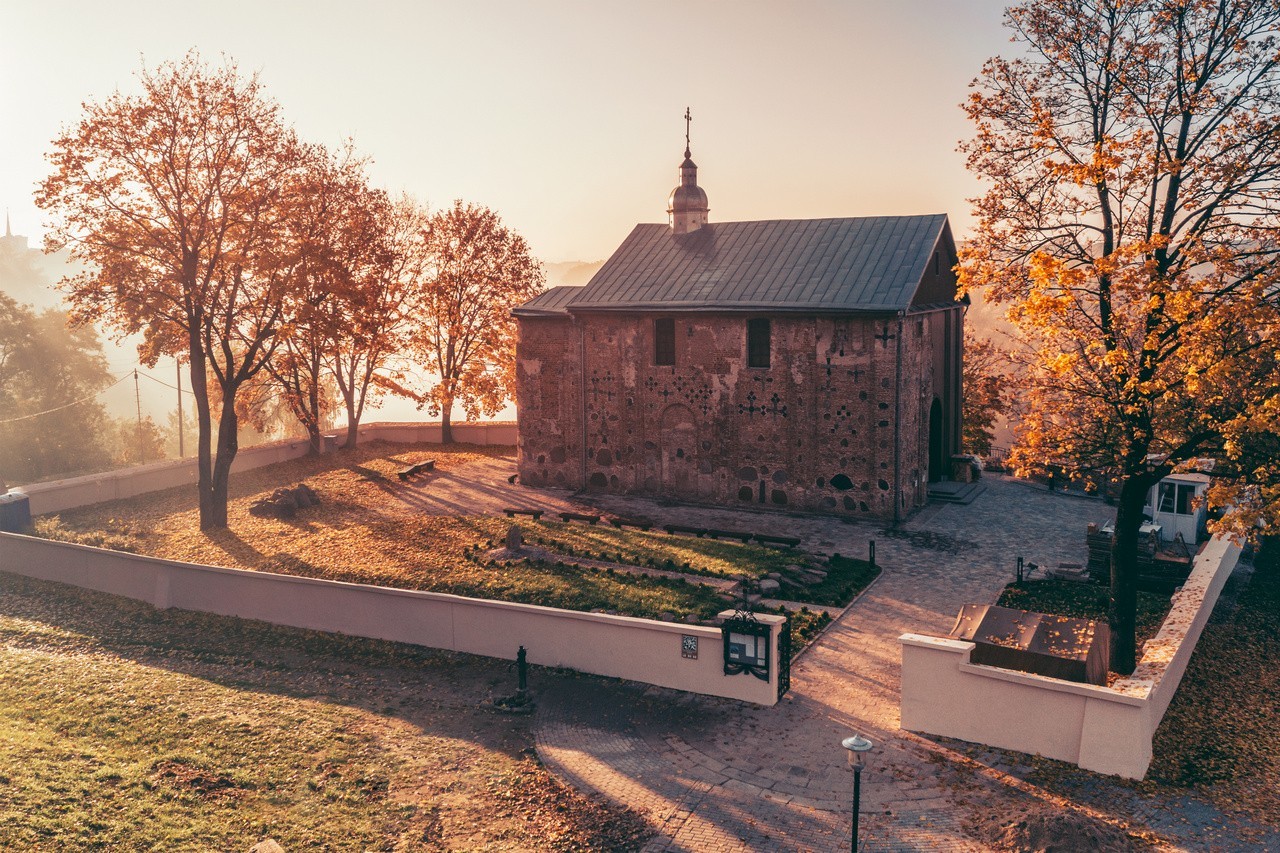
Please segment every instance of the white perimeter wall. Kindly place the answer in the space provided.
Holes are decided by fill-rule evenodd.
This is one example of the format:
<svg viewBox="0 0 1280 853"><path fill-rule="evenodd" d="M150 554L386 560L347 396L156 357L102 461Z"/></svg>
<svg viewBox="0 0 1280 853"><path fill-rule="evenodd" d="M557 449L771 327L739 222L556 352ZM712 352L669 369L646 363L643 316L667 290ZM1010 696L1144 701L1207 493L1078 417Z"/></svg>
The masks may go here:
<svg viewBox="0 0 1280 853"><path fill-rule="evenodd" d="M1135 779L1144 777L1152 758L1152 738L1180 682L1193 651L1225 583L1239 560L1240 548L1223 536L1215 536L1197 556L1187 582L1173 598L1171 610L1156 637L1146 643L1136 672L1108 687L1072 683L1037 675L970 663L971 642L913 634L903 634L901 728L949 737L1067 761L1089 770Z"/></svg>
<svg viewBox="0 0 1280 853"><path fill-rule="evenodd" d="M28 495L31 514L41 515L112 500L127 498L150 492L196 483L198 478L197 463L193 456L89 475L28 485L11 490ZM233 463L232 472L247 470L304 456L309 442L304 438L284 440L240 449ZM376 440L405 443L439 443L441 438L440 424L374 424L360 426L358 433L360 442ZM471 444L515 446L517 433L516 424L465 423L453 425L455 441Z"/></svg>
<svg viewBox="0 0 1280 853"><path fill-rule="evenodd" d="M748 674L724 675L721 629L440 594L190 564L0 532L0 570L44 580L56 581L148 602L158 608L176 608L261 620L269 623L407 643L512 660L521 644L526 647L530 663L638 681L665 687L767 705L777 703L776 665L768 683ZM771 625L771 661L776 661L780 616L761 615L757 618ZM682 657L682 635L698 638L698 659Z"/></svg>

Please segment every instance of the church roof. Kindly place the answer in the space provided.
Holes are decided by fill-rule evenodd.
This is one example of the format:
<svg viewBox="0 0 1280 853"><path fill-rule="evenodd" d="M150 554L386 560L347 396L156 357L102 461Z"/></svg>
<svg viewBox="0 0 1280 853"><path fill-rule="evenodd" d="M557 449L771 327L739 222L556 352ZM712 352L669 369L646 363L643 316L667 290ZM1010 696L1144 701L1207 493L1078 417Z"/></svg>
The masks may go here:
<svg viewBox="0 0 1280 853"><path fill-rule="evenodd" d="M567 315L566 307L573 298L583 290L583 286L561 285L550 288L516 309L519 314L526 316L556 316Z"/></svg>
<svg viewBox="0 0 1280 853"><path fill-rule="evenodd" d="M674 237L666 224L639 224L585 287L566 294L559 287L515 310L520 315L539 315L554 304L553 311L694 311L897 312L911 306L938 241L945 240L948 257L955 258L946 214L935 215L714 223L682 237Z"/></svg>

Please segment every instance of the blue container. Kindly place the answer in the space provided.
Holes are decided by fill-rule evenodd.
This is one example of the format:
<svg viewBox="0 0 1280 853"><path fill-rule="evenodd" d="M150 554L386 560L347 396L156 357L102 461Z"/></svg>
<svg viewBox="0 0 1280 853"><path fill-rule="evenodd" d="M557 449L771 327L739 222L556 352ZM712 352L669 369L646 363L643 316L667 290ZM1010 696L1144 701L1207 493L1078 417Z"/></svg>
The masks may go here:
<svg viewBox="0 0 1280 853"><path fill-rule="evenodd" d="M28 496L24 494L15 492L11 492L4 494L0 494L0 532L19 533L28 532L32 526L32 519Z"/></svg>

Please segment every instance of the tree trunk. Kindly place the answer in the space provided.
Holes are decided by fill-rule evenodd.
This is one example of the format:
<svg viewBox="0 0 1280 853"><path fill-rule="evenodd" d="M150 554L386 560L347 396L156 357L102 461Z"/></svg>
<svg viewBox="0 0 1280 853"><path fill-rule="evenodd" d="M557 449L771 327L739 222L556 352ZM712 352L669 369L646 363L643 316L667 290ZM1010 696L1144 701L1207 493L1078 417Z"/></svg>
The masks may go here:
<svg viewBox="0 0 1280 853"><path fill-rule="evenodd" d="M1138 573L1137 557L1140 528L1144 520L1143 509L1149 484L1146 478L1129 476L1123 482L1119 499L1111 559L1111 586L1108 616L1111 632L1111 670L1122 675L1130 675L1136 667L1136 600Z"/></svg>
<svg viewBox="0 0 1280 853"><path fill-rule="evenodd" d="M450 396L442 400L441 405L441 444L454 444L455 441L452 430L451 417L451 411L454 397Z"/></svg>
<svg viewBox="0 0 1280 853"><path fill-rule="evenodd" d="M360 419L356 418L356 407L348 404L347 407L347 440L342 443L343 450L356 450L356 442L360 440Z"/></svg>
<svg viewBox="0 0 1280 853"><path fill-rule="evenodd" d="M212 423L208 392L207 362L203 346L198 334L191 334L189 338L190 366L190 382L197 409L197 468L198 472L197 487L199 506L200 528L203 530L218 526L214 523L212 440Z"/></svg>
<svg viewBox="0 0 1280 853"><path fill-rule="evenodd" d="M201 522L201 530L225 529L228 524L229 476L231 467L238 450L238 419L234 410L235 386L224 389L223 406L219 426L216 456L213 461L212 474L207 491L202 488ZM206 511L205 497L208 501Z"/></svg>
<svg viewBox="0 0 1280 853"><path fill-rule="evenodd" d="M308 402L309 410L305 425L309 441L307 456L318 456L322 453L320 390L320 368L318 355L312 355L310 379L315 381L309 381Z"/></svg>
<svg viewBox="0 0 1280 853"><path fill-rule="evenodd" d="M322 436L318 423L313 421L306 424L306 428L308 437L308 445L307 456L318 456L322 451Z"/></svg>

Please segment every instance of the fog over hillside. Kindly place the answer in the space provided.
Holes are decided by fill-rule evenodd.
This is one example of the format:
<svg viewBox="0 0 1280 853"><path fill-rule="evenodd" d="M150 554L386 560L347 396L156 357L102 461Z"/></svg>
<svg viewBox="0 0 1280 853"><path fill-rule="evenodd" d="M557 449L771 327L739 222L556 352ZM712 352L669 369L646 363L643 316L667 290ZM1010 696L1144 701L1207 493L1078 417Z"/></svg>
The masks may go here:
<svg viewBox="0 0 1280 853"><path fill-rule="evenodd" d="M63 277L80 273L84 268L63 251L47 255L27 237L10 233L0 239L0 292L38 311L53 309L65 311L67 307L56 285ZM165 358L153 369L140 366L137 357L137 338L129 338L118 342L98 328L109 374L117 379L139 369L141 377L136 390L131 378L105 391L100 399L112 416L136 416L140 403L143 416L150 414L158 423L165 423L169 413L176 410L176 391L145 377L153 377L171 385L176 381L174 361Z"/></svg>
<svg viewBox="0 0 1280 853"><path fill-rule="evenodd" d="M591 278L603 265L604 260L587 262L583 261L567 261L542 263L546 274L546 283L548 288L561 285L580 286L587 284Z"/></svg>

